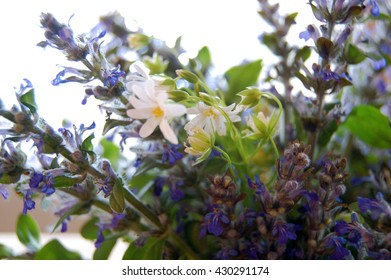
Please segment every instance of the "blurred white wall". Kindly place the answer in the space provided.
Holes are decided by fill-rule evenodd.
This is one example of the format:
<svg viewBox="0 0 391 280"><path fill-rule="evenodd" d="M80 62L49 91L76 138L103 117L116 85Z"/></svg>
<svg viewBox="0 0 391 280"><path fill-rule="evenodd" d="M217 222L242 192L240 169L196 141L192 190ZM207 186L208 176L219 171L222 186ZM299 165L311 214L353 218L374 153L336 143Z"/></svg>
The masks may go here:
<svg viewBox="0 0 391 280"><path fill-rule="evenodd" d="M36 90L36 96L40 114L56 129L61 126L62 121L65 117L77 125L84 123L88 125L93 121L100 123L104 118L96 108L97 103L90 97L86 106L80 105L84 94L84 88L78 84L66 84L54 87L49 83L59 71L58 65L69 65L58 51L48 48L44 50L35 45L44 39L39 21L41 12L51 12L60 21L66 23L73 14L70 24L77 34L87 32L98 22L99 16L116 10L124 16L129 23L135 21L149 34L164 40L169 44L173 44L178 36L183 36L183 45L193 56L202 47L206 45L210 48L216 69L222 73L230 67L240 63L243 59L264 59L266 64L273 57L259 43L257 36L270 28L262 22L257 12L259 6L257 0L188 0L130 0L126 1L80 0L57 1L51 0L14 0L1 2L0 9L1 42L0 47L0 97L8 107L15 103L14 87L18 87L23 78L27 78L32 82ZM7 201L0 197L0 233L6 231L14 231L16 218L22 210L22 200L12 195ZM301 13L297 19L298 24L292 37L292 41L298 39L298 32L302 31L310 11L306 0L281 1L281 10L289 13L297 11ZM52 214L41 211L37 202L37 208L30 213L39 220L43 230L50 230L48 226L55 221ZM70 229L75 231L80 223L70 222Z"/></svg>

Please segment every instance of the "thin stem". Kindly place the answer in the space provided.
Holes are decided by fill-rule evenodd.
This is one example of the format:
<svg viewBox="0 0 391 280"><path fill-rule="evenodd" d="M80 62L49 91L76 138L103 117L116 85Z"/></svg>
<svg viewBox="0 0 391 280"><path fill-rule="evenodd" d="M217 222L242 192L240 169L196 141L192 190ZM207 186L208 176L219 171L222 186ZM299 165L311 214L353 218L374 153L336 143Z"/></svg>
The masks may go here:
<svg viewBox="0 0 391 280"><path fill-rule="evenodd" d="M272 144L273 149L276 155L277 159L279 158L279 152L274 140L273 140L272 136L269 136L269 139Z"/></svg>
<svg viewBox="0 0 391 280"><path fill-rule="evenodd" d="M224 159L228 162L230 171L233 177L234 174L232 166L232 162L229 156L225 151L220 148L216 146L214 146L213 149L214 149L221 153Z"/></svg>
<svg viewBox="0 0 391 280"><path fill-rule="evenodd" d="M189 259L192 260L196 260L200 259L199 257L187 243L183 241L177 233L171 230L170 232L170 236L172 240L173 243L177 245L177 247L184 251Z"/></svg>
<svg viewBox="0 0 391 280"><path fill-rule="evenodd" d="M124 196L127 202L135 209L145 217L155 226L159 229L163 231L165 229L158 218L152 211L139 201L137 197L129 190L127 188L123 188L124 190Z"/></svg>

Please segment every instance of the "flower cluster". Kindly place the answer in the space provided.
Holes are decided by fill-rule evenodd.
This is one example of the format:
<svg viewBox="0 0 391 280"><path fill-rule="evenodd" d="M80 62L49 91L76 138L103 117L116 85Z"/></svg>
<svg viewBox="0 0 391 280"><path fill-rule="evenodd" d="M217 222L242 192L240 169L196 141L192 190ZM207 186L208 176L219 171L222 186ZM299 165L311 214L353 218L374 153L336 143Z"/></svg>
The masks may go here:
<svg viewBox="0 0 391 280"><path fill-rule="evenodd" d="M271 26L270 32L259 35L260 41L278 60L263 73L262 60L246 61L229 69L222 75L214 76L210 50L205 46L185 63L179 56L184 51L179 41L173 48L140 30L128 29L123 18L117 13L101 17L101 22L89 32L76 36L69 24L61 24L52 14L44 13L40 17L45 39L38 46L58 49L76 67L66 66L51 80L54 87L73 82L82 84L81 99L85 106L89 97L100 101L99 109L106 113L102 136L96 144L96 122L88 126L69 124L54 129L40 116L32 83L25 79L16 92L17 105L8 110L0 103L1 130L0 165L0 203L16 193L24 202L16 233L29 251L27 255L17 256L7 249L1 258L80 258L79 254L63 249L58 256L34 239L39 233L27 231L37 226L29 213L38 207L39 200L52 210L57 219L53 229L66 232L73 216L82 215L89 217L81 229L81 235L95 244L94 259L106 259L119 239L129 243L123 259L391 259L391 102L391 53L389 4L373 0L309 0L309 7L314 16L305 29L295 34L300 45L292 45L287 38L300 12L281 16L278 4L258 0L263 21ZM132 53L133 61L122 53Z"/></svg>

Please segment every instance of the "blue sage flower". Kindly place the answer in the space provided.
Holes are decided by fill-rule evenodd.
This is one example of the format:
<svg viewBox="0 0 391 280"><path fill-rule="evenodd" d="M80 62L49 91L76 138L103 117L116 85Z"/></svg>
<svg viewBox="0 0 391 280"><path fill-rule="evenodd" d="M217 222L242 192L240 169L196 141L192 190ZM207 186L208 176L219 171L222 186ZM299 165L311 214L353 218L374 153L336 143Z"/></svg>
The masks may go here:
<svg viewBox="0 0 391 280"><path fill-rule="evenodd" d="M310 39L313 39L315 43L316 41L320 36L320 33L316 26L312 24L307 26L306 30L299 33L299 38L304 40L307 41Z"/></svg>
<svg viewBox="0 0 391 280"><path fill-rule="evenodd" d="M167 179L166 177L159 176L154 179L154 187L153 192L155 196L159 197L161 195L163 188L163 187L166 183Z"/></svg>
<svg viewBox="0 0 391 280"><path fill-rule="evenodd" d="M370 0L369 2L371 6L371 10L370 11L372 15L376 17L380 16L380 9L376 0Z"/></svg>
<svg viewBox="0 0 391 280"><path fill-rule="evenodd" d="M29 184L30 188L38 188L39 184L43 181L44 178L43 174L36 172L34 172L30 179Z"/></svg>
<svg viewBox="0 0 391 280"><path fill-rule="evenodd" d="M372 60L372 65L375 71L379 71L384 68L386 67L386 62L385 58L382 58L378 60Z"/></svg>
<svg viewBox="0 0 391 280"><path fill-rule="evenodd" d="M28 189L24 194L23 202L24 202L23 210L23 214L27 214L27 211L35 208L35 203L32 199L33 191L30 189Z"/></svg>
<svg viewBox="0 0 391 280"><path fill-rule="evenodd" d="M0 195L5 199L7 199L9 194L9 193L6 187L5 186L0 184Z"/></svg>
<svg viewBox="0 0 391 280"><path fill-rule="evenodd" d="M175 180L171 182L170 181L169 188L170 192L170 196L173 201L178 201L182 199L185 195L185 194L179 187L184 185L184 182L181 178L180 180Z"/></svg>
<svg viewBox="0 0 391 280"><path fill-rule="evenodd" d="M286 223L285 221L281 220L276 220L273 226L272 233L272 234L276 239L277 237L277 243L280 244L285 244L290 240L296 240L297 237L295 231L295 225L290 223Z"/></svg>
<svg viewBox="0 0 391 280"><path fill-rule="evenodd" d="M325 239L325 244L327 248L332 250L330 256L329 254L329 259L336 260L350 259L351 254L349 250L344 247L346 243L346 239L342 237L338 236L334 234L329 234Z"/></svg>
<svg viewBox="0 0 391 280"><path fill-rule="evenodd" d="M364 198L362 197L358 197L358 202L359 210L364 214L369 214L372 220L376 220L380 218L379 217L383 215L389 218L391 218L391 207L388 203L384 198L383 194L379 192L377 194L375 199Z"/></svg>
<svg viewBox="0 0 391 280"><path fill-rule="evenodd" d="M44 179L44 184L42 185L41 192L45 193L46 195L50 195L54 193L55 192L54 183L54 179L53 175L49 173L49 174L46 175Z"/></svg>
<svg viewBox="0 0 391 280"><path fill-rule="evenodd" d="M103 229L101 228L100 227L97 235L97 238L94 243L95 247L95 248L99 248L102 244L104 242L105 238L103 234Z"/></svg>
<svg viewBox="0 0 391 280"><path fill-rule="evenodd" d="M175 163L183 158L183 154L177 150L183 147L179 144L167 144L169 145L164 145L164 148L162 156L162 161L163 163L167 163L167 161L170 165L174 165Z"/></svg>
<svg viewBox="0 0 391 280"><path fill-rule="evenodd" d="M226 225L230 222L229 218L225 215L223 211L217 208L213 208L213 212L208 213L204 218L205 222L206 223L208 232L216 236L220 236L224 231L224 226Z"/></svg>
<svg viewBox="0 0 391 280"><path fill-rule="evenodd" d="M120 70L120 65L108 70L104 69L102 72L104 73L102 75L104 79L104 86L110 88L114 86L118 83L120 77L123 77L125 74L125 72Z"/></svg>

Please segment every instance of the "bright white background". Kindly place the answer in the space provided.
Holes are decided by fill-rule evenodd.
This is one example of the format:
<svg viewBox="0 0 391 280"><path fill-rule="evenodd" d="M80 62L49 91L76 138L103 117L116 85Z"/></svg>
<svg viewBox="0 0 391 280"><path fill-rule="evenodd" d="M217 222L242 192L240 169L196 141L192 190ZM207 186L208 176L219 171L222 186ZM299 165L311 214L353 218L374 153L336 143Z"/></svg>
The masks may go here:
<svg viewBox="0 0 391 280"><path fill-rule="evenodd" d="M54 87L50 82L61 69L58 65L73 65L64 59L60 52L49 48L45 50L35 45L44 39L43 31L40 27L40 12L50 12L61 22L66 23L73 14L70 24L76 34L88 32L98 23L99 16L118 10L130 25L135 22L148 34L164 40L171 46L179 36L183 36L183 45L190 55L195 55L198 50L205 45L210 48L215 68L220 73L245 60L263 59L266 66L273 57L258 41L258 37L261 33L269 30L269 26L265 24L257 13L259 6L257 0L131 0L124 1L114 0L96 0L92 1L70 0L65 1L43 0L15 0L1 2L0 7L1 14L0 19L1 33L0 54L0 97L8 108L15 103L14 87L18 87L24 77L28 79L34 84L40 115L56 129L60 127L64 117L77 125L82 123L89 125L94 121L98 124L97 135L105 118L97 108L97 104L92 97L85 106L80 105L84 95L83 85L69 83ZM289 13L300 11L291 39L298 40L298 33L305 28L310 10L306 0L283 0L281 10ZM0 233L4 230L7 220L11 223L16 222L16 217L22 210L21 200L16 201L11 198L5 201L0 197ZM1 239L15 245L17 241L11 237L0 234ZM82 244L74 243L74 248L81 248ZM40 215L39 209L35 209L33 214ZM46 225L41 230L49 230Z"/></svg>
<svg viewBox="0 0 391 280"><path fill-rule="evenodd" d="M70 23L76 34L87 32L97 24L100 15L119 10L129 24L136 22L149 34L162 39L172 46L178 36L183 36L183 44L190 54L195 55L198 49L205 45L210 47L216 70L222 73L230 67L240 63L245 59L263 59L266 65L272 55L260 45L257 36L270 28L261 19L257 12L259 6L257 0L150 0L104 1L100 0L90 1L71 0L65 1L44 0L40 1L36 0L29 1L13 0L0 3L2 13L0 17L1 35L0 53L1 57L0 78L0 97L8 106L14 103L14 87L18 87L23 78L28 78L36 89L36 95L40 115L47 119L56 128L60 126L64 117L78 124L82 122L89 124L97 117L95 104L90 97L87 106L80 106L85 90L78 84L69 83L54 87L49 83L61 69L57 65L70 65L58 51L48 48L44 50L35 45L45 38L39 22L41 12L51 12L60 22L67 23L71 15L74 15ZM306 0L281 1L281 10L289 12L301 11L297 19L298 25L295 29L296 33L291 37L296 40L310 10Z"/></svg>

